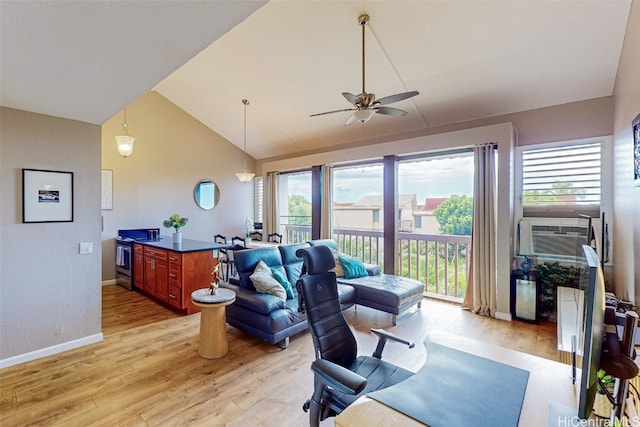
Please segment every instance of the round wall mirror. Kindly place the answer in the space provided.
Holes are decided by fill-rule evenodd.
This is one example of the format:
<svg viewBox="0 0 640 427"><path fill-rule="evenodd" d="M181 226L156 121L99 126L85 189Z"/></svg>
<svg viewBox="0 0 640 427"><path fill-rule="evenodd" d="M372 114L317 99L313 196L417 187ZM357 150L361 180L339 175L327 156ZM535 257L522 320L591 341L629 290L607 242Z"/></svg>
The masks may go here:
<svg viewBox="0 0 640 427"><path fill-rule="evenodd" d="M207 179L203 179L195 185L194 194L194 198L197 205L202 209L209 210L215 207L219 201L220 195L219 189L217 185L212 181Z"/></svg>

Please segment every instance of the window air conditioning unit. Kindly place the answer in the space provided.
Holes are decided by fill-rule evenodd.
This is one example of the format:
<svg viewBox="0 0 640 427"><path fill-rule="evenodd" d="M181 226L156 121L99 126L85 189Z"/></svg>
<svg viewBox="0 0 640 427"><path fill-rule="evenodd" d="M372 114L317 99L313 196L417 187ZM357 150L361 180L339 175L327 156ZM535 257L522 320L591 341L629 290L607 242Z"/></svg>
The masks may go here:
<svg viewBox="0 0 640 427"><path fill-rule="evenodd" d="M597 218L592 219L592 225L591 242L588 241L588 219L582 218L549 218L525 217L520 221L518 229L519 239L519 255L525 255L546 258L575 258L580 252L581 245L590 243L595 249L600 259L602 259L602 254L600 241L601 231L601 220Z"/></svg>

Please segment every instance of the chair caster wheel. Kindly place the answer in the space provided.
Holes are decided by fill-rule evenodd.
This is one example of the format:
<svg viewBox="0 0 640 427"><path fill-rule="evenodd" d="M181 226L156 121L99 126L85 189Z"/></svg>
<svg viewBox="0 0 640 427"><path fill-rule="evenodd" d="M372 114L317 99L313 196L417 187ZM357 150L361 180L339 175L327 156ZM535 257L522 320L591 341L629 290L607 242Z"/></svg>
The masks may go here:
<svg viewBox="0 0 640 427"><path fill-rule="evenodd" d="M308 399L302 406L302 408L304 412L308 412L310 407L310 402Z"/></svg>

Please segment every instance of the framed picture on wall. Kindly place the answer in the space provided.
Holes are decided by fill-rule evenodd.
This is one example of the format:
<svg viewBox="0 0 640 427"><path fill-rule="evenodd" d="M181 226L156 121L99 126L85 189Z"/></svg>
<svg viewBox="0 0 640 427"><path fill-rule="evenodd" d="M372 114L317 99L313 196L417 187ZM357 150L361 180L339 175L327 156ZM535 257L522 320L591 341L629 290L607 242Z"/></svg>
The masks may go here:
<svg viewBox="0 0 640 427"><path fill-rule="evenodd" d="M633 155L634 182L634 186L640 186L640 113L632 122L633 148Z"/></svg>
<svg viewBox="0 0 640 427"><path fill-rule="evenodd" d="M23 209L23 223L60 222L73 222L73 172L30 169L22 169Z"/></svg>
<svg viewBox="0 0 640 427"><path fill-rule="evenodd" d="M113 210L113 170L107 170L103 169L101 172L101 210Z"/></svg>

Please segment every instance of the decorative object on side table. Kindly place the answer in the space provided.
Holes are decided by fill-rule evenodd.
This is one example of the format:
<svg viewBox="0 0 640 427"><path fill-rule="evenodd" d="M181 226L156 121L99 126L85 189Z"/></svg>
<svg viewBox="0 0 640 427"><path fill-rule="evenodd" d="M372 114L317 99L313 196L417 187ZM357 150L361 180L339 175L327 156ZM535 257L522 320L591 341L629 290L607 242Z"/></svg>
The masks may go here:
<svg viewBox="0 0 640 427"><path fill-rule="evenodd" d="M182 235L179 229L187 224L189 219L181 217L179 214L173 214L168 219L163 221L163 226L167 228L173 227L175 230L173 237L173 243L181 243L182 239Z"/></svg>
<svg viewBox="0 0 640 427"><path fill-rule="evenodd" d="M219 274L219 270L220 264L216 264L211 270L212 280L210 284L211 291L211 295L213 295L217 294L217 290L219 286L220 281Z"/></svg>

